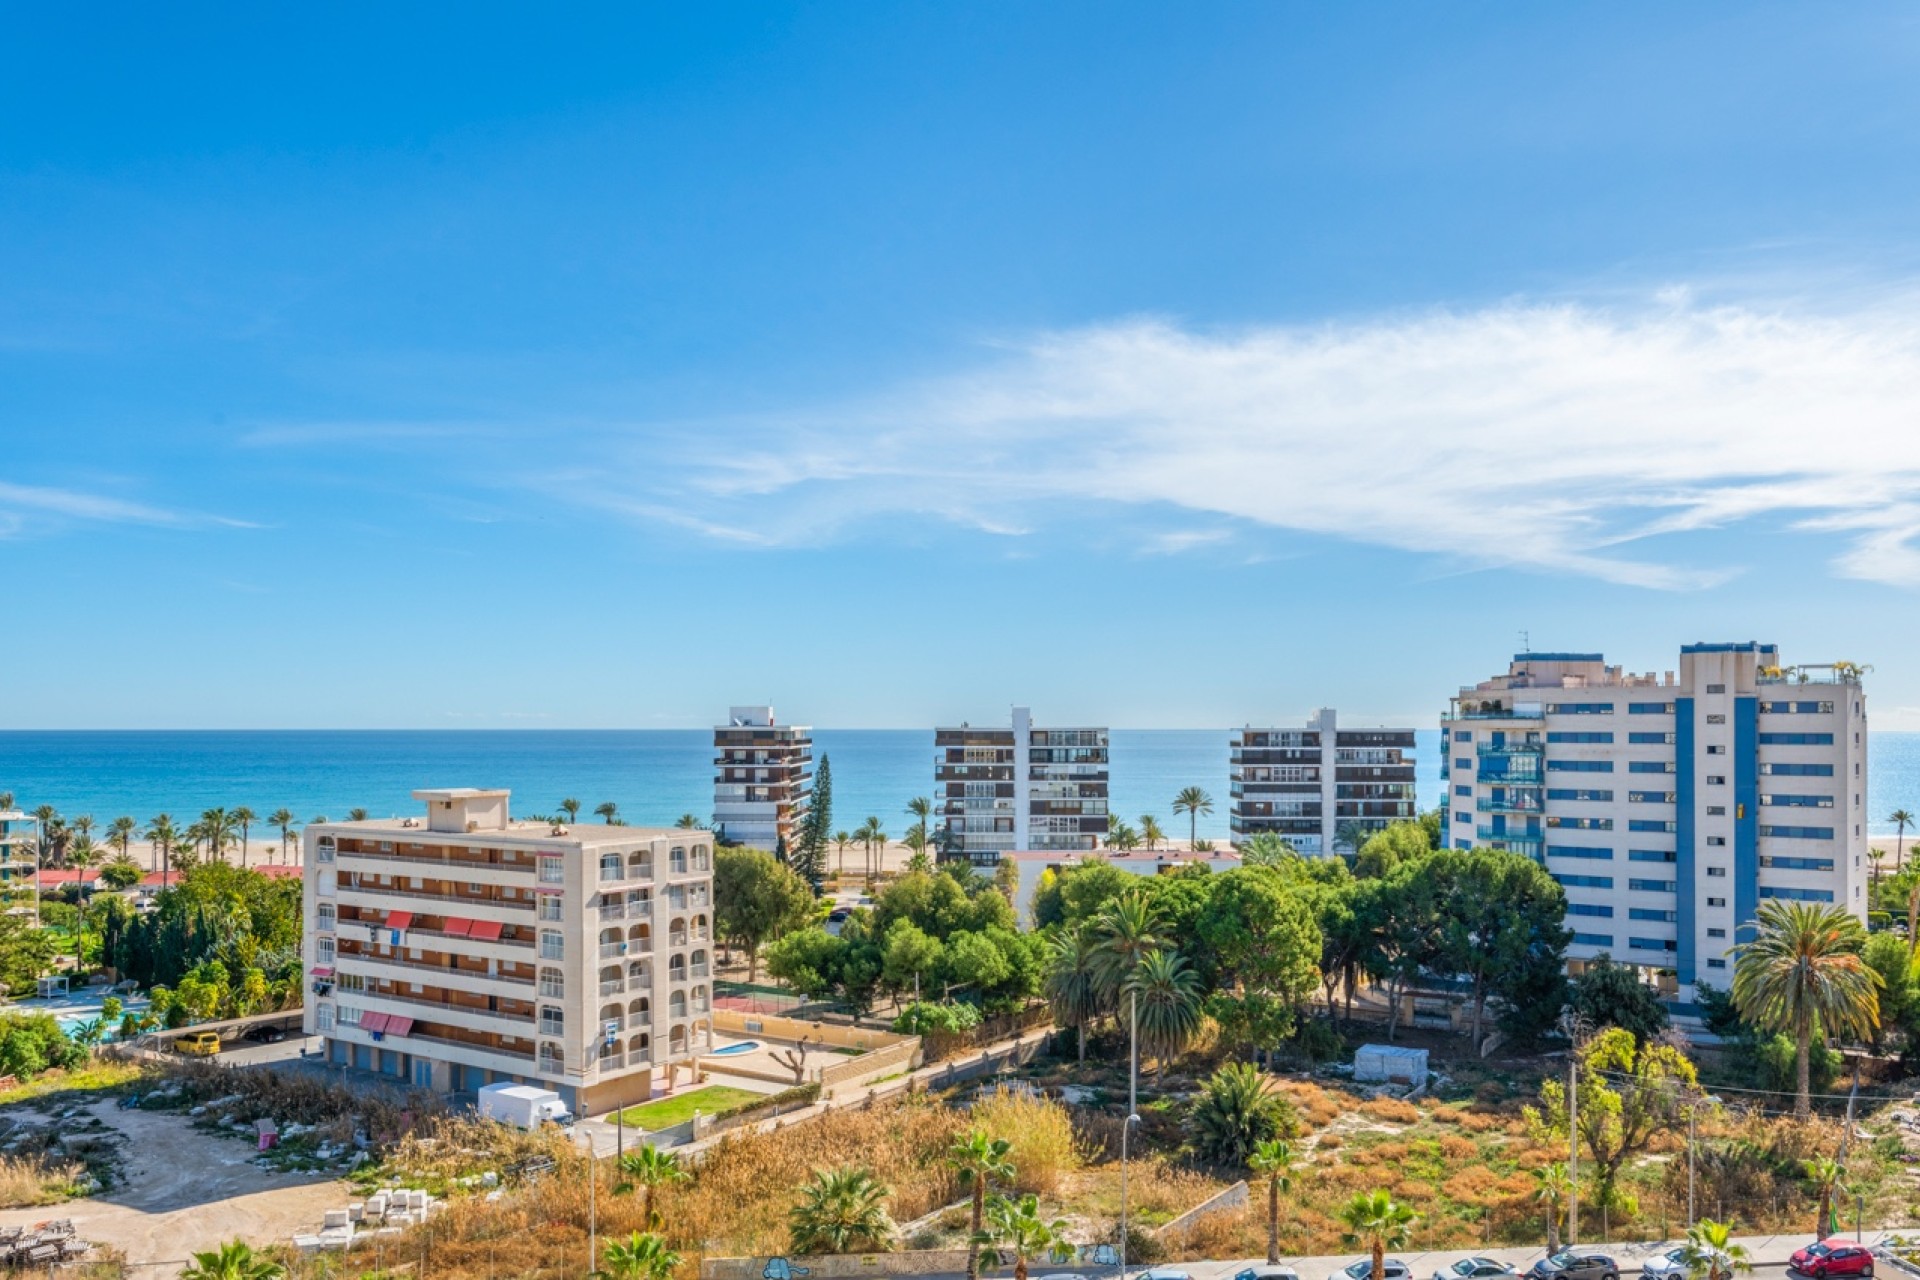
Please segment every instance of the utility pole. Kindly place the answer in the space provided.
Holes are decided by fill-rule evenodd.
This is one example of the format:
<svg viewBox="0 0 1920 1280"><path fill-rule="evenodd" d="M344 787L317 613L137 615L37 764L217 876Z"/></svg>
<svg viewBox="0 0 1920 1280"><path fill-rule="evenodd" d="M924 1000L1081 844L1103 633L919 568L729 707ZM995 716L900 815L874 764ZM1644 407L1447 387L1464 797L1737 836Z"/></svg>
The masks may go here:
<svg viewBox="0 0 1920 1280"><path fill-rule="evenodd" d="M1690 1100L1688 1116L1688 1203L1687 1226L1690 1231L1695 1220L1695 1155L1697 1102Z"/></svg>
<svg viewBox="0 0 1920 1280"><path fill-rule="evenodd" d="M1577 1117L1578 1047L1577 1027L1570 1052L1568 1101L1569 1099L1569 1188L1568 1247L1572 1247L1577 1241L1578 1203L1578 1126Z"/></svg>
<svg viewBox="0 0 1920 1280"><path fill-rule="evenodd" d="M1119 1268L1119 1280L1125 1280L1127 1264L1128 1228L1128 1160L1130 1129L1137 1120L1137 992L1129 992L1130 1049L1129 1098L1128 1113L1123 1122L1121 1157Z"/></svg>

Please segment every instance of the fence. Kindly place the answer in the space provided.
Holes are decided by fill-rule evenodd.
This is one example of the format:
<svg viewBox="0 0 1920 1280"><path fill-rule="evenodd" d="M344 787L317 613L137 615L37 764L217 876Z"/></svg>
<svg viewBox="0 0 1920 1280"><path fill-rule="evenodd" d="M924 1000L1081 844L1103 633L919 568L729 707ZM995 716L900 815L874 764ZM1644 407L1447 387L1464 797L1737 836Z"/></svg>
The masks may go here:
<svg viewBox="0 0 1920 1280"><path fill-rule="evenodd" d="M926 1061L937 1062L964 1055L973 1049L1023 1034L1041 1027L1052 1027L1053 1020L1050 1008L1044 1004L1036 1004L1018 1012L990 1017L974 1027L962 1032L929 1031L923 1038Z"/></svg>
<svg viewBox="0 0 1920 1280"><path fill-rule="evenodd" d="M921 1060L921 1043L919 1037L908 1037L900 1042L870 1051L821 1068L817 1074L825 1096L837 1096L841 1090L853 1088L886 1075L903 1074L919 1065Z"/></svg>

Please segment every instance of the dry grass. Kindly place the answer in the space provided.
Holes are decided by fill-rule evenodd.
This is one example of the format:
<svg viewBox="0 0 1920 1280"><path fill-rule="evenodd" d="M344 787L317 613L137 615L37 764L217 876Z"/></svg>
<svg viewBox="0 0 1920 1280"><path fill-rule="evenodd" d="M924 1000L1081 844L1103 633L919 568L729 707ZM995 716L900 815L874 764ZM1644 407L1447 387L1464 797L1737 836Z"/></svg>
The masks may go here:
<svg viewBox="0 0 1920 1280"><path fill-rule="evenodd" d="M1382 1097L1367 1100L1359 1105L1363 1114L1386 1122L1410 1125L1419 1122L1421 1114L1417 1106L1402 1100Z"/></svg>
<svg viewBox="0 0 1920 1280"><path fill-rule="evenodd" d="M996 1138L1004 1138L1015 1146L1016 1190L1046 1196L1053 1194L1064 1179L1085 1164L1087 1155L1066 1109L1059 1104L1025 1092L1000 1089L973 1105L971 1120Z"/></svg>
<svg viewBox="0 0 1920 1280"><path fill-rule="evenodd" d="M30 1156L0 1156L0 1208L16 1208L55 1204L67 1198L73 1185L85 1170L82 1164L73 1160L45 1155Z"/></svg>

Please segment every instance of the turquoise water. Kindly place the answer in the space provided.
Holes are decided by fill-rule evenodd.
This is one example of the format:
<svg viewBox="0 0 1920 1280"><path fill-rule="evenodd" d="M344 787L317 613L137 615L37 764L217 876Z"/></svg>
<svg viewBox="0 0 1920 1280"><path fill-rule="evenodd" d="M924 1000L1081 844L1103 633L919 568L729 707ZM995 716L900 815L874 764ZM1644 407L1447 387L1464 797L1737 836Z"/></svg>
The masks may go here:
<svg viewBox="0 0 1920 1280"><path fill-rule="evenodd" d="M730 1044L720 1048L712 1050L707 1056L725 1056L743 1054L750 1052L760 1047L759 1041L744 1041Z"/></svg>
<svg viewBox="0 0 1920 1280"><path fill-rule="evenodd" d="M526 731L8 731L0 732L0 786L27 810L49 802L65 815L91 813L101 827L122 813L143 821L161 811L187 819L208 807L245 805L263 815L285 805L303 822L319 814L339 818L356 806L382 816L414 813L411 789L467 785L511 788L519 812L554 812L562 797L577 797L587 809L611 799L627 821L670 825L681 813L711 814L711 732L703 730ZM1113 808L1131 821L1151 811L1170 833L1185 834L1187 821L1170 814L1171 799L1183 786L1200 785L1212 794L1216 809L1197 824L1202 838L1224 839L1228 830L1228 730L1115 730L1111 734ZM907 830L906 802L932 790L932 730L815 730L815 751L833 759L836 826L851 829L873 814L894 837ZM1870 812L1878 819L1900 806L1920 813L1920 733L1874 733L1871 740ZM1423 808L1440 802L1437 729L1418 733L1419 793Z"/></svg>

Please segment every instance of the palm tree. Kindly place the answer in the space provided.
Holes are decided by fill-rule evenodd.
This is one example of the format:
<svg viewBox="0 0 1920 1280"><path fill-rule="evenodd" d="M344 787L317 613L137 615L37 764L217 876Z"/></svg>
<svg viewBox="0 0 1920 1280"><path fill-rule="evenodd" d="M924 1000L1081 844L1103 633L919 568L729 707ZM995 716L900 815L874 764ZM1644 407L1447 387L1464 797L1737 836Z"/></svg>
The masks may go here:
<svg viewBox="0 0 1920 1280"><path fill-rule="evenodd" d="M1835 1233L1836 1229L1833 1219L1833 1206L1834 1192L1846 1172L1836 1160L1826 1157L1815 1157L1803 1161L1802 1166L1806 1175L1815 1185L1818 1203L1818 1212L1816 1224L1816 1239L1823 1239Z"/></svg>
<svg viewBox="0 0 1920 1280"><path fill-rule="evenodd" d="M612 825L618 815L618 808L616 802L608 801L597 805L594 810L595 815L603 818L603 822L607 825Z"/></svg>
<svg viewBox="0 0 1920 1280"><path fill-rule="evenodd" d="M131 816L121 816L114 819L107 829L107 839L116 845L122 857L127 857L130 841L136 835L138 824Z"/></svg>
<svg viewBox="0 0 1920 1280"><path fill-rule="evenodd" d="M1688 1231L1683 1257L1691 1276L1698 1280L1730 1280L1734 1272L1748 1272L1754 1269L1747 1248L1733 1239L1731 1224L1701 1218Z"/></svg>
<svg viewBox="0 0 1920 1280"><path fill-rule="evenodd" d="M702 829L699 818L694 813L683 813L677 820L675 825L677 829L688 830L695 830Z"/></svg>
<svg viewBox="0 0 1920 1280"><path fill-rule="evenodd" d="M236 824L234 817L223 808L213 808L203 811L200 821L201 838L208 843L210 859L214 861L223 860L223 855L227 842L232 838Z"/></svg>
<svg viewBox="0 0 1920 1280"><path fill-rule="evenodd" d="M967 1280L978 1280L980 1269L979 1255L984 1224L985 1199L990 1181L1012 1182L1016 1170L1008 1158L1012 1146L1007 1140L990 1138L983 1130L973 1129L955 1139L946 1157L947 1165L955 1171L960 1187L971 1191L971 1213L967 1268Z"/></svg>
<svg viewBox="0 0 1920 1280"><path fill-rule="evenodd" d="M15 798L14 793L9 791L0 791L0 811L8 811L13 809Z"/></svg>
<svg viewBox="0 0 1920 1280"><path fill-rule="evenodd" d="M1214 1164L1244 1167L1263 1141L1287 1136L1288 1113L1268 1077L1249 1062L1231 1061L1220 1067L1206 1082L1185 1117L1196 1152Z"/></svg>
<svg viewBox="0 0 1920 1280"><path fill-rule="evenodd" d="M569 797L562 800L559 805L559 809L566 814L569 825L577 822L578 814L582 806L581 801L576 798Z"/></svg>
<svg viewBox="0 0 1920 1280"><path fill-rule="evenodd" d="M1886 820L1895 825L1897 830L1896 841L1896 863L1895 874L1898 875L1902 868L1904 832L1906 827L1915 824L1915 818L1911 811L1899 807Z"/></svg>
<svg viewBox="0 0 1920 1280"><path fill-rule="evenodd" d="M923 838L927 837L934 806L932 800L927 797L916 797L909 801L905 812L916 819L916 826Z"/></svg>
<svg viewBox="0 0 1920 1280"><path fill-rule="evenodd" d="M1040 1217L1036 1195L1029 1193L1014 1200L995 1195L988 1203L983 1244L1004 1243L1012 1249L1015 1259L1013 1280L1027 1280L1029 1259L1044 1254L1062 1242L1068 1225L1064 1219L1045 1220Z"/></svg>
<svg viewBox="0 0 1920 1280"><path fill-rule="evenodd" d="M1092 930L1084 925L1058 931L1047 937L1048 965L1043 993L1058 1024L1076 1028L1079 1061L1084 1064L1087 1026L1105 1011L1100 996L1099 969L1099 942Z"/></svg>
<svg viewBox="0 0 1920 1280"><path fill-rule="evenodd" d="M368 811L363 807L355 807L348 811L347 821L360 822L368 820Z"/></svg>
<svg viewBox="0 0 1920 1280"><path fill-rule="evenodd" d="M163 854L170 851L179 834L169 814L161 813L151 820L142 837L152 842L153 856L150 869L156 871L161 870L161 859Z"/></svg>
<svg viewBox="0 0 1920 1280"><path fill-rule="evenodd" d="M661 1235L634 1231L626 1241L614 1240L607 1244L603 1252L604 1267L592 1274L600 1280L668 1280L682 1262L681 1255L670 1249Z"/></svg>
<svg viewBox="0 0 1920 1280"><path fill-rule="evenodd" d="M82 814L72 819L69 826L77 838L90 841L95 822L94 818L88 814Z"/></svg>
<svg viewBox="0 0 1920 1280"><path fill-rule="evenodd" d="M1547 1217L1547 1251L1550 1256L1560 1251L1559 1225L1563 1210L1573 1187L1566 1162L1554 1162L1533 1171L1536 1187L1533 1198L1545 1205Z"/></svg>
<svg viewBox="0 0 1920 1280"><path fill-rule="evenodd" d="M1810 1048L1816 1035L1865 1037L1877 1027L1879 975L1860 955L1865 936L1858 920L1840 905L1768 899L1760 904L1754 940L1739 945L1731 991L1734 1006L1749 1023L1762 1030L1790 1034L1796 1045L1796 1117L1804 1121L1810 1114Z"/></svg>
<svg viewBox="0 0 1920 1280"><path fill-rule="evenodd" d="M853 833L855 839L863 840L867 858L867 878L871 879L876 874L875 847L876 843L880 846L882 862L884 858L884 849L887 838L882 825L877 816L869 816L861 826Z"/></svg>
<svg viewBox="0 0 1920 1280"><path fill-rule="evenodd" d="M1117 1010L1121 992L1145 956L1161 947L1164 941L1162 921L1143 893L1133 889L1106 905L1090 923L1097 947L1096 975L1102 1006Z"/></svg>
<svg viewBox="0 0 1920 1280"><path fill-rule="evenodd" d="M1349 1243L1364 1244L1370 1252L1372 1261L1371 1280L1384 1280L1384 1255L1387 1250L1401 1248L1410 1237L1416 1215L1410 1207L1394 1201L1388 1191L1381 1189L1357 1194L1340 1210L1339 1218L1347 1229L1343 1238Z"/></svg>
<svg viewBox="0 0 1920 1280"><path fill-rule="evenodd" d="M876 1181L868 1170L848 1167L829 1171L815 1171L789 1216L791 1251L800 1254L836 1254L876 1252L889 1248L895 1227L884 1206L891 1191Z"/></svg>
<svg viewBox="0 0 1920 1280"><path fill-rule="evenodd" d="M1135 1003L1140 1045L1155 1057L1156 1080L1163 1080L1167 1063L1191 1044L1202 1018L1200 978L1177 952L1158 950L1147 953L1133 972L1124 990Z"/></svg>
<svg viewBox="0 0 1920 1280"><path fill-rule="evenodd" d="M618 1166L625 1179L615 1187L616 1192L630 1192L636 1189L643 1190L643 1221L648 1231L659 1230L661 1222L655 1208L656 1192L659 1187L685 1181L690 1175L681 1167L677 1154L644 1143L636 1152L620 1156Z"/></svg>
<svg viewBox="0 0 1920 1280"><path fill-rule="evenodd" d="M1158 843L1166 838L1164 831L1157 822L1157 818L1151 814L1142 814L1139 819L1139 836L1149 850L1157 850Z"/></svg>
<svg viewBox="0 0 1920 1280"><path fill-rule="evenodd" d="M1184 812L1190 817L1190 849L1197 843L1197 817L1202 814L1211 814L1214 802L1205 790L1196 786L1189 786L1179 792L1171 808L1176 816Z"/></svg>
<svg viewBox="0 0 1920 1280"><path fill-rule="evenodd" d="M1268 1193L1268 1227L1267 1262L1277 1264L1279 1260L1278 1235L1280 1196L1291 1192L1293 1175L1299 1167L1294 1160L1291 1145L1283 1139L1275 1138L1260 1142L1247 1162L1247 1167L1255 1176L1266 1180Z"/></svg>
<svg viewBox="0 0 1920 1280"><path fill-rule="evenodd" d="M236 1239L213 1251L192 1253L192 1261L181 1273L182 1280L279 1280L287 1274L285 1268L269 1259L255 1254L246 1242Z"/></svg>
<svg viewBox="0 0 1920 1280"><path fill-rule="evenodd" d="M278 860L283 862L287 860L287 854L293 828L296 824L295 818L287 808L281 807L268 816L267 822L280 830L280 847Z"/></svg>
<svg viewBox="0 0 1920 1280"><path fill-rule="evenodd" d="M1343 846L1356 857L1372 835L1372 831L1363 823L1357 820L1349 819L1337 825L1335 836L1336 846Z"/></svg>
<svg viewBox="0 0 1920 1280"><path fill-rule="evenodd" d="M247 867L250 847L250 825L259 818L248 806L241 806L231 811L230 816L233 822L238 824L240 829L241 859L242 868Z"/></svg>
<svg viewBox="0 0 1920 1280"><path fill-rule="evenodd" d="M832 840L838 851L838 865L837 878L844 881L845 867L845 852L848 845L854 841L855 837L843 829L833 833Z"/></svg>

